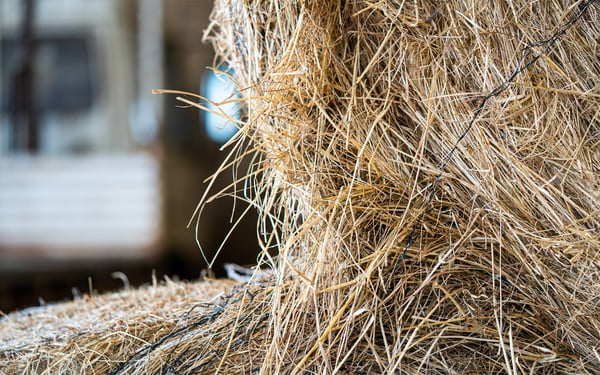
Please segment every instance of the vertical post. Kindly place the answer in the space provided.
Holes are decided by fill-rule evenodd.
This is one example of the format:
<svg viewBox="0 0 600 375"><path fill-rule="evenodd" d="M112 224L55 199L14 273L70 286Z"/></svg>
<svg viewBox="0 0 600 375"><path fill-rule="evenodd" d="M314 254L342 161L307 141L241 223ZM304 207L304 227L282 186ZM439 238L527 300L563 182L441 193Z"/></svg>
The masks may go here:
<svg viewBox="0 0 600 375"><path fill-rule="evenodd" d="M19 43L20 62L13 76L11 90L14 100L12 104L13 126L11 148L16 151L25 150L31 153L37 152L39 148L38 124L37 111L35 100L35 74L34 65L36 44L33 29L33 20L35 16L35 0L22 0L23 8L23 15L21 33Z"/></svg>

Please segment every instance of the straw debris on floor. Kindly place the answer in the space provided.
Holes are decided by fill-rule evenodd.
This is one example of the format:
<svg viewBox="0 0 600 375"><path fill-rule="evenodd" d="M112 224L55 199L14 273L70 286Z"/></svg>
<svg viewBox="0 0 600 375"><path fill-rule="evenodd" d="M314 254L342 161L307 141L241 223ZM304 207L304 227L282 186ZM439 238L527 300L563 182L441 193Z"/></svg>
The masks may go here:
<svg viewBox="0 0 600 375"><path fill-rule="evenodd" d="M249 174L239 174L244 189L216 193L221 196L233 193L253 204L262 216L258 231L265 251L259 263L269 274L232 291L215 306L195 310L193 321L183 314L177 324L187 328L173 337L173 328L130 343L138 348L129 358L112 357L112 345L93 348L104 367L79 359L82 373L102 373L108 365L112 374L180 373L265 374L317 373L390 374L600 374L600 5L594 1L358 1L218 0L208 34L222 62L232 68L246 109L227 162L235 168L241 158L253 158ZM56 353L68 354L77 348L50 343L35 346L38 351L55 351L55 355L30 371L42 373L62 364ZM17 346L0 351L3 367L23 351ZM113 334L123 340L137 333L120 334L118 328Z"/></svg>

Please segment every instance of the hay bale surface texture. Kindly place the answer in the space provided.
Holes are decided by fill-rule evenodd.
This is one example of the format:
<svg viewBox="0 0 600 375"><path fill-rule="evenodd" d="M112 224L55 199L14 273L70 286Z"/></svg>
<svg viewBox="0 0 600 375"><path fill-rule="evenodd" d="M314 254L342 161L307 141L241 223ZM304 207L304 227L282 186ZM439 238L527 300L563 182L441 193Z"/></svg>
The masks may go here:
<svg viewBox="0 0 600 375"><path fill-rule="evenodd" d="M599 374L600 366L600 6L594 1L314 1L264 1L218 0L208 35L222 60L232 68L247 111L239 134L232 143L230 161L235 167L243 157L253 158L252 168L240 181L246 188L216 194L240 194L261 212L260 232L264 253L259 264L272 272L179 319L183 331L158 332L126 359L112 358L108 347L95 349L113 374L177 373L268 374L352 373L357 374ZM51 341L37 345L35 350L65 353L78 349ZM0 351L3 369L24 350L17 346ZM52 373L61 359L57 355L29 371ZM81 373L105 373L105 368L81 359Z"/></svg>

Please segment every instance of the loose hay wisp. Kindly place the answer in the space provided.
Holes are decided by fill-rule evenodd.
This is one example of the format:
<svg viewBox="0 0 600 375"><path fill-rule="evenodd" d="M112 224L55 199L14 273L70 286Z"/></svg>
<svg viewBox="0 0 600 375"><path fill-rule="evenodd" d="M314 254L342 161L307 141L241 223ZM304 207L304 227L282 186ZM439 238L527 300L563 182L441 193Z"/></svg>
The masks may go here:
<svg viewBox="0 0 600 375"><path fill-rule="evenodd" d="M264 253L260 265L272 267L272 274L232 293L217 316L201 311L197 317L214 316L177 337L166 336L140 346L162 355L139 355L113 365L112 373L320 373L485 374L600 373L600 62L600 8L595 1L381 1L264 1L218 0L209 37L222 60L231 67L248 111L230 156L233 164L243 157L255 158L249 174L241 178L246 187L243 195L261 212L260 235L265 250L278 250L277 258Z"/></svg>

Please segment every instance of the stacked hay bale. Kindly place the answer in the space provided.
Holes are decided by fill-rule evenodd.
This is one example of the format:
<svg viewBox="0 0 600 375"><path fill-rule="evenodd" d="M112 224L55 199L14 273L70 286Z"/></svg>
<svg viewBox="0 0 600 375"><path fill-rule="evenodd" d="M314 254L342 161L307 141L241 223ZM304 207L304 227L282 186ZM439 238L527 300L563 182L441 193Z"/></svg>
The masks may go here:
<svg viewBox="0 0 600 375"><path fill-rule="evenodd" d="M237 284L231 281L208 281L194 284L177 282L168 279L162 283L154 281L153 285L134 290L127 289L121 292L99 296L87 295L71 302L33 307L7 315L0 320L0 374L85 374L89 373L104 374L117 370L120 365L140 356L144 361L150 356L164 353L155 351L151 348L167 338L179 340L190 328L209 320L224 309L223 299ZM198 315L203 315L201 320L196 319ZM149 371L153 368L147 363Z"/></svg>
<svg viewBox="0 0 600 375"><path fill-rule="evenodd" d="M264 252L260 265L272 267L271 273L221 298L218 311L207 309L186 315L186 334L154 336L126 360L105 361L113 373L400 373L404 374L493 373L600 373L600 63L600 7L593 1L438 2L429 0L403 1L217 1L210 38L223 61L232 67L248 111L231 155L256 158L245 182L246 196L262 214L261 229ZM81 363L90 372L95 364ZM268 255L274 247L279 255Z"/></svg>

